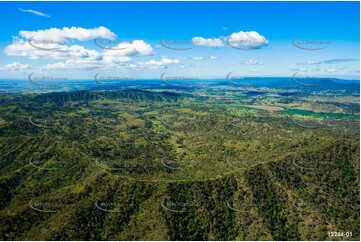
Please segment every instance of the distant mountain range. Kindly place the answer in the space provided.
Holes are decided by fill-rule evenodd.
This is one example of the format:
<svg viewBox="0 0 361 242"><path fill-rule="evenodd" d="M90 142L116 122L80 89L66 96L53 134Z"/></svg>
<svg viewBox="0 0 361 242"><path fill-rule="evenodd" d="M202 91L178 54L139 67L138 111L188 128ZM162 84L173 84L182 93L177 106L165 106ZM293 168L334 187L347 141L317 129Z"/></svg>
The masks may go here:
<svg viewBox="0 0 361 242"><path fill-rule="evenodd" d="M319 81L308 84L300 79L284 77L261 77L253 80L241 80L233 83L224 79L216 79L192 80L188 81L182 80L179 81L175 80L170 83L166 83L157 79L123 81L125 82L117 83L120 85L104 85L98 84L93 80L83 80L65 81L59 82L55 85L48 86L44 85L38 85L31 83L27 80L0 80L0 93L19 93L52 92L64 92L81 90L98 91L106 91L130 89L145 89L182 90L184 91L204 88L208 86L213 88L218 86L251 87L260 88L264 87L268 88L299 89L302 91L324 91L328 90L335 91L339 91L346 94L360 94L360 80L346 80L333 78L331 79L322 79Z"/></svg>

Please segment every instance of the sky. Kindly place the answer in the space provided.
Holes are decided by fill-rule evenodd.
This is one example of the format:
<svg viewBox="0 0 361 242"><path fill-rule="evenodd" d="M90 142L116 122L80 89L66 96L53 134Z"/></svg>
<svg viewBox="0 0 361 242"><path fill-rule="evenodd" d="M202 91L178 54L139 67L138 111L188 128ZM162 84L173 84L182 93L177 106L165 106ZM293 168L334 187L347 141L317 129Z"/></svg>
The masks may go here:
<svg viewBox="0 0 361 242"><path fill-rule="evenodd" d="M0 25L1 29L0 42L0 79L28 79L29 74L58 78L88 80L93 79L95 75L102 78L111 78L157 79L162 75L171 78L224 78L227 74L248 76L290 77L294 74L311 77L331 77L347 79L359 79L360 33L360 21L359 2L85 2L0 2Z"/></svg>

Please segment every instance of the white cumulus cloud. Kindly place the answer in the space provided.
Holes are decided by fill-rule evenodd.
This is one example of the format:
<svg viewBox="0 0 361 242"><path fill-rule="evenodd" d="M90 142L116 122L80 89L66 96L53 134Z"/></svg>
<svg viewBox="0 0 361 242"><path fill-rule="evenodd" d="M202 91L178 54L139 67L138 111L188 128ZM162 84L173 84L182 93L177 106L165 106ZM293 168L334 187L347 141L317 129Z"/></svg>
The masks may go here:
<svg viewBox="0 0 361 242"><path fill-rule="evenodd" d="M136 65L137 68L143 68L154 69L163 69L168 68L168 65L179 64L180 64L180 61L178 59L174 59L162 58L161 61L157 61L153 59L145 62L137 62Z"/></svg>
<svg viewBox="0 0 361 242"><path fill-rule="evenodd" d="M9 56L16 56L27 57L31 59L37 59L41 58L48 59L68 59L72 58L93 59L101 59L100 53L95 50L90 50L78 45L66 46L68 45L55 45L60 49L52 51L44 50L35 48L29 44L26 40L16 37L15 37L12 44L5 47L4 53ZM51 48L55 48L54 46Z"/></svg>
<svg viewBox="0 0 361 242"><path fill-rule="evenodd" d="M0 67L0 70L7 71L22 71L28 69L32 68L31 67L31 65L27 64L22 64L18 62L15 62L8 64L2 67Z"/></svg>
<svg viewBox="0 0 361 242"><path fill-rule="evenodd" d="M237 33L232 33L227 39L227 41L230 45L235 46L239 45L251 47L259 47L270 44L269 43L269 42L266 38L255 31L243 32L245 31L241 31Z"/></svg>
<svg viewBox="0 0 361 242"><path fill-rule="evenodd" d="M75 27L69 28L65 27L61 29L53 28L44 30L30 31L20 31L19 36L13 37L12 43L4 48L3 53L9 56L13 56L26 57L30 59L39 59L64 60L60 62L50 63L41 67L44 69L74 69L103 68L110 68L108 67L131 65L133 59L130 57L143 56L148 56L154 54L151 45L142 40L135 40L129 43L120 43L112 49L101 49L95 46L96 49L88 49L81 45L77 44L70 45L67 41L70 39L81 41L85 41L99 37L103 38L114 39L116 35L108 29L104 27L100 27L91 29L87 29ZM167 64L172 64L180 60L174 60L163 58L163 62ZM44 43L40 40L46 40ZM39 40L38 42L34 40Z"/></svg>
<svg viewBox="0 0 361 242"><path fill-rule="evenodd" d="M112 49L108 49L104 51L103 56L147 56L153 54L153 50L150 44L149 44L142 40L135 40L130 43L121 43L117 46Z"/></svg>
<svg viewBox="0 0 361 242"><path fill-rule="evenodd" d="M46 65L41 67L41 69L47 69L45 70L52 69L66 69L64 70L73 69L90 69L103 68L104 66L99 60L83 59L70 59L63 62L58 62Z"/></svg>
<svg viewBox="0 0 361 242"><path fill-rule="evenodd" d="M53 28L42 30L29 31L23 30L19 32L20 36L27 39L32 39L40 41L42 40L51 41L57 41L59 42L64 41L67 39L75 39L81 41L86 41L97 38L97 37L114 40L116 36L113 32L106 28L102 26L95 28L87 29L80 27L74 27L70 27L72 28L64 27L61 29L57 28Z"/></svg>
<svg viewBox="0 0 361 242"><path fill-rule="evenodd" d="M202 46L213 47L223 47L224 45L221 39L217 38L212 38L214 39L208 38L198 37L194 37L193 39L192 37L192 42L196 45Z"/></svg>

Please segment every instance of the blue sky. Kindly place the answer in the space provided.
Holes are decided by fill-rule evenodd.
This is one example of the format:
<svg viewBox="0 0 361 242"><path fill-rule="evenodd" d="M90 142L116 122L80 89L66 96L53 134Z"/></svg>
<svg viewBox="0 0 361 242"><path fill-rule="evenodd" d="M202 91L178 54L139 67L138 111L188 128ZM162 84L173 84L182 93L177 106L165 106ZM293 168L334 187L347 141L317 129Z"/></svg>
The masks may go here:
<svg viewBox="0 0 361 242"><path fill-rule="evenodd" d="M170 76L191 76L203 78L222 78L232 71L239 76L292 76L295 72L307 76L324 76L351 79L359 79L359 39L360 33L359 2L161 2L0 2L1 13L0 60L0 78L26 79L30 73L65 77L69 79L92 79L97 72L105 76L112 76L136 78L158 78L164 71ZM174 44L175 41L187 41L186 45ZM163 38L163 44L159 41Z"/></svg>

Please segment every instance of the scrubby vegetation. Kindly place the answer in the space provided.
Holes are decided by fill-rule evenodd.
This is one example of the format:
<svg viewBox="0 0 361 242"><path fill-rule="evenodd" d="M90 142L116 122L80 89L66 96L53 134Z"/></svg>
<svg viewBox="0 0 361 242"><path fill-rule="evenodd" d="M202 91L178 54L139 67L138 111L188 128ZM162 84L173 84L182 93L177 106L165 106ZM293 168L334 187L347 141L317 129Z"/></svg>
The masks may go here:
<svg viewBox="0 0 361 242"><path fill-rule="evenodd" d="M331 240L360 240L359 189L359 114L355 105L319 99L316 109L302 113L288 110L274 112L247 107L248 104L289 106L308 97L281 95L277 100L271 97L266 101L251 101L237 97L243 102L236 102L210 95L204 96L134 90L125 91L52 93L45 94L2 95L0 111L0 239L5 240ZM352 237L328 238L328 231L352 232ZM333 112L333 107L322 114L317 113L317 109L330 104L344 111ZM350 96L350 104L355 100Z"/></svg>

